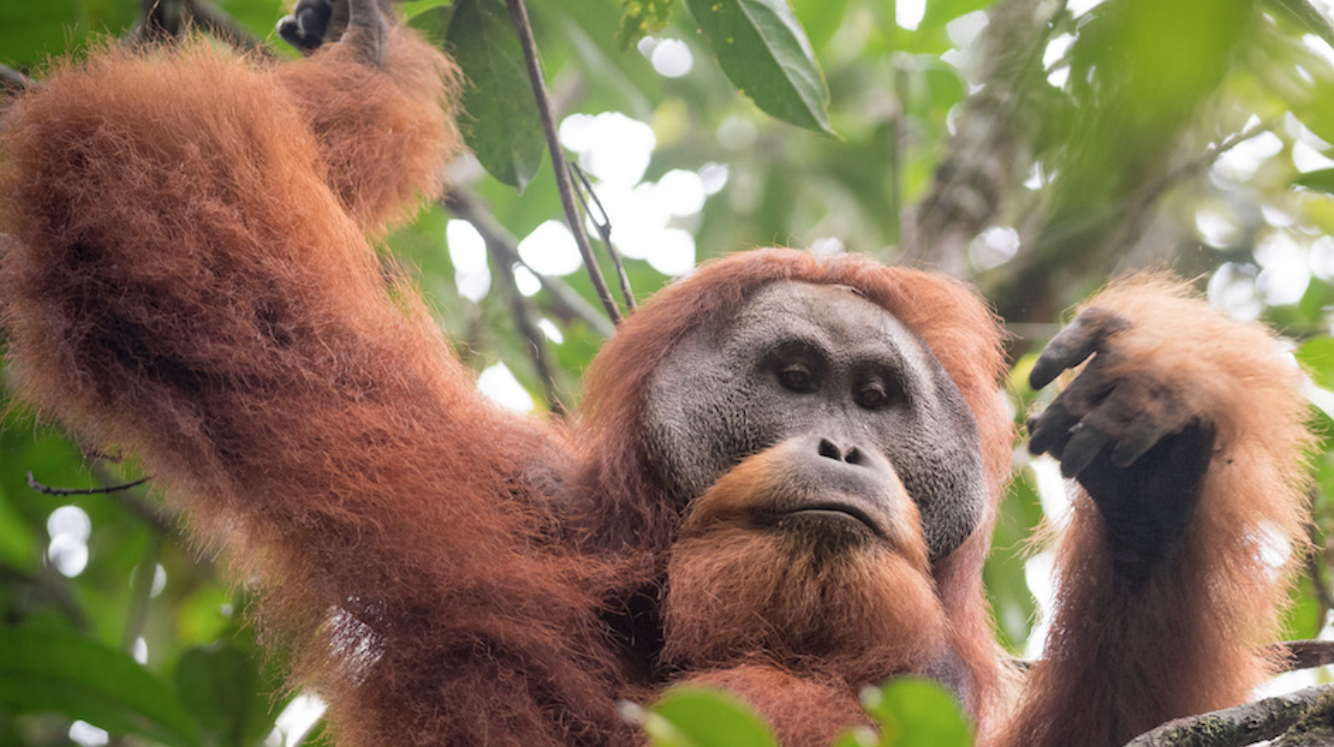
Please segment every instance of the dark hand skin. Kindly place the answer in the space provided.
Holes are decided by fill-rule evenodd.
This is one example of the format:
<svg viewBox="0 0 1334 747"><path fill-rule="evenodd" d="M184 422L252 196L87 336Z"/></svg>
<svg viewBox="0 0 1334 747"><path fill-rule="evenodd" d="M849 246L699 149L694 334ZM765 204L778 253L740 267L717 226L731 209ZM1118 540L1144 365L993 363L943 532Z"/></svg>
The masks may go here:
<svg viewBox="0 0 1334 747"><path fill-rule="evenodd" d="M281 19L277 26L277 32L285 41L306 55L313 53L327 41L334 39L353 45L361 54L363 62L373 67L382 66L389 20L394 17L386 0L298 0L291 14Z"/></svg>
<svg viewBox="0 0 1334 747"><path fill-rule="evenodd" d="M290 45L307 54L317 49L324 43L334 12L335 0L299 0L291 14L281 19L277 26L277 32ZM342 6L346 9L346 1Z"/></svg>
<svg viewBox="0 0 1334 747"><path fill-rule="evenodd" d="M1124 318L1102 309L1088 308L1056 336L1040 356L1031 373L1030 384L1035 390L1045 387L1063 371L1088 361L1088 365L1045 411L1029 420L1030 450L1035 454L1048 453L1060 461L1063 475L1077 479L1097 505L1103 517L1114 562L1125 579L1142 583L1178 546L1199 499L1204 476L1214 452L1215 428L1187 410L1178 393L1165 387L1149 373L1117 377L1108 370L1120 359L1116 338L1130 327Z"/></svg>

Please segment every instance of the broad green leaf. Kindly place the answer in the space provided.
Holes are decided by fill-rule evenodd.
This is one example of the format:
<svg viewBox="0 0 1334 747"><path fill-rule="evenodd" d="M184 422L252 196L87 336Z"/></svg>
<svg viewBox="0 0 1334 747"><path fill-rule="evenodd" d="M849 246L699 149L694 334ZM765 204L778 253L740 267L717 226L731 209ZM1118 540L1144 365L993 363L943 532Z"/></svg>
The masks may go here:
<svg viewBox="0 0 1334 747"><path fill-rule="evenodd" d="M1266 5L1279 10L1308 31L1316 35L1334 47L1334 25L1319 8L1309 0L1267 0Z"/></svg>
<svg viewBox="0 0 1334 747"><path fill-rule="evenodd" d="M1295 356L1316 384L1327 389L1334 390L1334 338L1324 337L1319 337L1303 343L1295 352Z"/></svg>
<svg viewBox="0 0 1334 747"><path fill-rule="evenodd" d="M862 695L868 711L879 725L882 747L970 747L973 741L970 729L953 697L938 684L925 679L904 677L892 680L880 688L868 690Z"/></svg>
<svg viewBox="0 0 1334 747"><path fill-rule="evenodd" d="M276 714L272 713L268 699L257 693L262 690L260 673L254 661L238 648L222 642L215 642L209 645L192 647L183 653L177 666L175 680L184 705L197 716L204 728L216 734L221 744L241 747L262 737L270 731Z"/></svg>
<svg viewBox="0 0 1334 747"><path fill-rule="evenodd" d="M775 747L776 743L772 733L756 715L731 695L715 689L684 687L671 690L649 709L644 725L653 747Z"/></svg>
<svg viewBox="0 0 1334 747"><path fill-rule="evenodd" d="M47 58L65 52L69 43L82 43L87 30L78 25L79 18L78 9L73 3L49 2L0 2L0 62L15 67L25 67L38 64Z"/></svg>
<svg viewBox="0 0 1334 747"><path fill-rule="evenodd" d="M520 42L503 0L458 0L446 38L454 57L467 79L462 102L460 125L465 140L486 170L499 180L522 191L532 179L540 166L546 145Z"/></svg>
<svg viewBox="0 0 1334 747"><path fill-rule="evenodd" d="M1326 614L1314 592L1313 583L1308 575L1303 574L1289 591L1289 605L1284 621L1283 640L1304 640L1317 638L1323 621L1322 615Z"/></svg>
<svg viewBox="0 0 1334 747"><path fill-rule="evenodd" d="M791 8L801 24L814 48L823 51L843 23L852 0L791 0Z"/></svg>
<svg viewBox="0 0 1334 747"><path fill-rule="evenodd" d="M398 6L404 18L411 19L427 11L442 7L449 6L453 0L410 0Z"/></svg>
<svg viewBox="0 0 1334 747"><path fill-rule="evenodd" d="M46 629L0 629L0 712L22 714L54 711L92 724L115 734L135 734L175 747L198 747L199 727L169 686L124 652L65 631Z"/></svg>
<svg viewBox="0 0 1334 747"><path fill-rule="evenodd" d="M1334 195L1334 168L1327 168L1311 171L1300 175L1291 181L1294 186L1298 186Z"/></svg>
<svg viewBox="0 0 1334 747"><path fill-rule="evenodd" d="M36 545L28 525L16 511L2 486L0 486L0 562L16 568L27 568L33 564L36 557Z"/></svg>
<svg viewBox="0 0 1334 747"><path fill-rule="evenodd" d="M1043 516L1031 468L1018 473L1001 505L993 536L993 549L983 569L986 590L991 601L1003 644L1011 650L1020 650L1031 633L1036 603L1027 583L1026 562L1031 554L1028 542Z"/></svg>
<svg viewBox="0 0 1334 747"><path fill-rule="evenodd" d="M785 0L687 0L687 5L716 55L725 74L740 91L751 98L760 109L779 119L806 129L833 134L828 118L829 93L823 76L803 30Z"/></svg>
<svg viewBox="0 0 1334 747"><path fill-rule="evenodd" d="M621 20L616 33L616 41L622 50L628 50L647 34L662 30L670 19L674 0L623 0Z"/></svg>
<svg viewBox="0 0 1334 747"><path fill-rule="evenodd" d="M218 5L239 24L260 38L264 38L272 34L277 22L288 10L288 4L280 0L218 0Z"/></svg>

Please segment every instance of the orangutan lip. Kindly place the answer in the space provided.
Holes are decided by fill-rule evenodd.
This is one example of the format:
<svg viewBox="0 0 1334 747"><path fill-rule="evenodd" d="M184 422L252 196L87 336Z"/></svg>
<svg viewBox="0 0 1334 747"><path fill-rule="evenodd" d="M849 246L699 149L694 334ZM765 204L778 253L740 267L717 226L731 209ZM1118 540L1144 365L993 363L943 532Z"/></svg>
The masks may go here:
<svg viewBox="0 0 1334 747"><path fill-rule="evenodd" d="M844 517L850 517L860 522L878 536L883 537L884 532L866 511L856 506L844 503L836 503L830 502L805 505L786 513L786 515L821 514L837 514Z"/></svg>

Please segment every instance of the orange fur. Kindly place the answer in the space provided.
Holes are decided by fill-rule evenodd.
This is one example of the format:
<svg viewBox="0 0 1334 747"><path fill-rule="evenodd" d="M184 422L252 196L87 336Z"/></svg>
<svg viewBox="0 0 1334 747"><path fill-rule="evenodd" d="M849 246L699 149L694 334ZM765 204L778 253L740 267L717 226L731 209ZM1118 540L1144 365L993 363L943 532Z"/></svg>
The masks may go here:
<svg viewBox="0 0 1334 747"><path fill-rule="evenodd" d="M824 554L806 538L756 530L746 518L746 507L756 505L786 473L782 465L792 458L781 444L742 462L693 503L670 556L665 604L665 662L684 669L725 666L749 659L769 660L796 671L811 669L839 674L852 688L881 683L896 673L922 671L943 655L945 644L945 618L930 578L927 552L915 506L900 489L891 537Z"/></svg>
<svg viewBox="0 0 1334 747"><path fill-rule="evenodd" d="M889 312L924 339L956 383L973 412L981 436L986 477L996 501L1007 477L1014 428L996 386L1004 370L999 323L973 289L949 278L907 268L886 267L857 254L824 259L790 249L763 249L707 262L685 280L662 291L624 322L588 370L577 437L580 468L575 499L585 501L575 520L586 547L611 555L635 557L646 546L658 554L666 551L676 535L682 507L673 505L656 481L642 439L625 435L638 433L647 381L671 347L692 329L732 317L746 298L767 283L794 281L849 286ZM963 694L966 708L981 725L1001 718L1008 680L991 627L981 574L994 521L994 503L980 527L962 546L935 566L932 577L949 620L949 643L962 657L972 685ZM635 564L641 574L629 582L642 584L662 569L642 562Z"/></svg>
<svg viewBox="0 0 1334 747"><path fill-rule="evenodd" d="M727 684L777 718L795 745L857 720L850 690L872 677L921 666L941 645L961 656L965 702L987 744L1006 717L1008 677L990 629L980 574L996 507L966 543L927 572L920 537L906 538L900 552L863 556L833 571L762 537L725 530L677 541L683 509L666 498L640 439L646 384L666 353L693 329L727 319L762 285L790 280L850 286L895 316L931 346L978 420L988 486L998 498L1006 476L1013 431L996 387L1003 369L998 322L972 290L948 279L852 256L829 259L773 248L711 262L646 305L622 326L588 373L586 404L573 434L487 404L411 289L386 286L366 240L438 187L440 161L458 145L446 111L453 91L450 63L404 29L396 29L383 69L365 70L337 46L299 63L270 67L199 44L143 55L104 49L82 66L66 64L12 106L0 127L0 226L12 236L0 261L1 320L10 337L9 362L24 399L96 442L133 452L203 537L224 536L238 578L260 578L265 630L294 649L298 681L315 683L330 702L330 726L341 744L629 744L637 737L616 715L616 697L646 698L674 679ZM1281 585L1256 558L1257 538L1271 530L1297 544L1304 431L1287 364L1253 355L1271 343L1261 330L1238 328L1158 282L1118 287L1097 300L1129 318L1127 366L1150 366L1219 426L1219 448L1182 562L1133 599L1109 584L1096 511L1083 504L1061 555L1066 579L1052 660L1030 676L1030 697L1009 743L1099 745L1163 717L1237 700L1265 669L1245 648L1272 628ZM663 672L652 640L616 640L605 619L657 596L669 574L667 658L706 671ZM825 654L814 662L743 618L757 609ZM817 625L831 610L851 625L845 632ZM736 478L744 489L773 474ZM818 598L831 584L849 595Z"/></svg>
<svg viewBox="0 0 1334 747"><path fill-rule="evenodd" d="M3 125L2 225L14 238L0 269L11 368L24 398L100 444L116 444L142 457L144 469L205 537L224 536L236 577L262 579L261 618L272 635L294 647L299 681L315 683L330 703L330 725L343 745L408 744L439 738L463 744L564 744L628 733L610 696L619 680L598 624L597 563L538 543L554 524L547 505L532 487L535 457L557 472L565 462L560 436L487 405L411 291L387 289L361 228L409 209L407 189L435 186L439 163L405 168L403 158L327 164L321 149L345 136L377 139L385 133L313 133L311 116L267 68L194 42L182 49L141 56L108 48L81 67L67 65L9 110ZM381 72L350 71L336 53L306 95L335 101L348 78L383 88L376 105L410 117L436 95L397 89L394 60ZM425 160L453 147L453 134L427 121L417 133ZM410 78L438 66L440 56L417 43ZM404 174L428 181L385 188Z"/></svg>
<svg viewBox="0 0 1334 747"><path fill-rule="evenodd" d="M1306 454L1313 442L1304 424L1306 405L1299 392L1301 373L1259 324L1237 324L1190 295L1186 287L1163 278L1143 277L1116 284L1086 305L1114 310L1131 324L1115 338L1121 376L1147 371L1168 388L1182 394L1191 412L1218 427L1215 452L1181 553L1142 589L1129 589L1114 578L1100 513L1085 494L1078 498L1071 525L1058 547L1059 597L1046 658L1029 677L1024 705L1002 745L1117 745L1169 719L1241 703L1272 670L1255 646L1275 639L1285 603L1287 571L1304 550ZM1291 551L1281 567L1266 564L1277 550Z"/></svg>
<svg viewBox="0 0 1334 747"><path fill-rule="evenodd" d="M275 68L274 73L317 138L322 158L329 171L327 180L347 211L371 234L381 234L387 225L411 216L421 196L437 197L442 169L448 158L460 148L454 122L459 94L459 74L453 62L405 27L392 26L385 44L385 57L380 69L370 69L355 62L356 51L344 45L328 44L303 60Z"/></svg>

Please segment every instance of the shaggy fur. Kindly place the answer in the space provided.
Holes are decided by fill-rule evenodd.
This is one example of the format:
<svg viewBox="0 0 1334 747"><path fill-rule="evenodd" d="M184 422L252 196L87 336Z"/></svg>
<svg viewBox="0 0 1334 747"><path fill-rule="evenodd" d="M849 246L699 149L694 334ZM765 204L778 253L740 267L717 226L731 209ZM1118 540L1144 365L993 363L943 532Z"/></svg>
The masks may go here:
<svg viewBox="0 0 1334 747"><path fill-rule="evenodd" d="M854 687L879 684L891 673L924 671L945 654L945 616L930 579L927 553L916 508L900 487L890 543L853 541L852 546L829 551L829 536L755 530L744 510L775 490L775 482L783 481L792 455L780 445L743 461L693 503L671 553L665 602L665 662L681 669L717 668L749 661L768 661L788 670L832 672Z"/></svg>
<svg viewBox="0 0 1334 747"><path fill-rule="evenodd" d="M314 684L330 702L330 729L340 744L624 745L638 738L616 715L616 698L647 699L674 680L721 684L758 704L790 745L817 745L859 718L856 685L919 665L940 640L958 654L963 698L987 744L1007 719L1011 679L990 630L980 574L1012 444L1011 422L996 388L1003 370L999 324L972 290L948 279L852 257L822 259L794 251L764 250L713 262L657 296L624 324L593 365L575 432L506 413L484 401L411 288L387 287L365 237L412 210L415 194L434 192L441 160L458 146L448 122L450 63L400 28L382 69L366 69L336 46L297 63L272 68L198 44L142 56L106 49L81 66L65 65L7 111L0 132L0 229L12 236L0 266L0 288L11 369L22 398L97 444L132 452L201 536L223 538L236 576L261 584L260 618L269 636L295 653L295 682ZM677 540L684 508L668 499L645 454L641 432L646 384L665 353L694 328L727 319L760 286L786 280L847 285L891 313L925 340L958 386L977 419L993 503L979 532L927 572L919 540L885 562L841 569L862 588L846 610L881 639L823 632L828 659L799 662L749 635L744 623L685 594L735 572L741 594L787 593L793 625L813 616L810 589L786 584L793 550L741 537ZM1236 702L1265 670L1246 647L1272 632L1281 594L1280 572L1256 560L1261 537L1299 538L1301 408L1287 363L1255 356L1273 345L1262 330L1237 327L1168 288L1142 284L1119 288L1098 300L1129 318L1127 375L1147 371L1187 393L1200 414L1219 424L1218 449L1186 551L1145 590L1131 596L1115 584L1094 507L1081 503L1061 554L1065 580L1051 659L1029 678L1026 705L1007 744L1109 746L1163 718ZM657 594L671 562L677 603L666 651L682 670L660 664L652 642L617 640L605 619ZM890 587L903 606L885 608Z"/></svg>
<svg viewBox="0 0 1334 747"><path fill-rule="evenodd" d="M1143 586L1128 584L1114 574L1101 515L1085 494L1078 497L1071 524L1058 544L1059 592L1046 658L1030 675L1023 707L1003 745L1119 744L1167 720L1245 702L1254 687L1272 673L1272 663L1261 657L1259 645L1274 640L1286 600L1288 570L1305 550L1307 469L1303 457L1313 445L1305 422L1306 404L1299 392L1302 374L1259 324L1238 324L1190 296L1189 288L1164 278L1145 277L1112 286L1087 304L1089 308L1114 309L1130 326L1115 336L1117 375L1148 378L1182 395L1191 414L1216 426L1217 440L1201 497L1177 556Z"/></svg>

